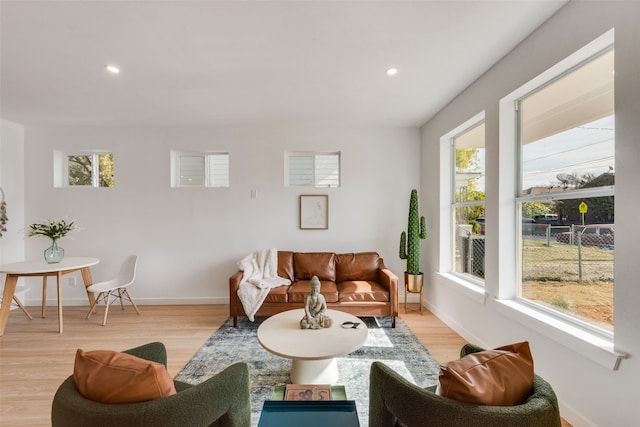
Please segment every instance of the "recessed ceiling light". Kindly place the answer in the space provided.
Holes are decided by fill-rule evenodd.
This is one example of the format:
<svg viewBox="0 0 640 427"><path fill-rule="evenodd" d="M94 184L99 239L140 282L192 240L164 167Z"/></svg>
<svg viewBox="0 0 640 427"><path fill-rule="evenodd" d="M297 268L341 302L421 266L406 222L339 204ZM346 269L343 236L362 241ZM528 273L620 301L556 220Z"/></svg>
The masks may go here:
<svg viewBox="0 0 640 427"><path fill-rule="evenodd" d="M386 69L386 74L389 76L394 76L398 73L398 69L394 67L393 67Z"/></svg>
<svg viewBox="0 0 640 427"><path fill-rule="evenodd" d="M116 74L120 73L120 69L117 67L113 65L105 65L105 69L110 72L114 74Z"/></svg>

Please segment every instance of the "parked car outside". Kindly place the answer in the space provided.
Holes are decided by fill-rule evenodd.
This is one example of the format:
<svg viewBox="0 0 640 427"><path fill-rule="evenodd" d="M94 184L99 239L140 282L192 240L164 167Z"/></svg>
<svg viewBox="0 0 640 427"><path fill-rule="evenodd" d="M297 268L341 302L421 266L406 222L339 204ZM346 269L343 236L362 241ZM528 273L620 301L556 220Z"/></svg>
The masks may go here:
<svg viewBox="0 0 640 427"><path fill-rule="evenodd" d="M558 215L556 214L543 214L539 215L535 215L533 219L535 223L542 224L546 224L557 225L558 221Z"/></svg>
<svg viewBox="0 0 640 427"><path fill-rule="evenodd" d="M609 246L613 247L614 243L615 226L612 224L595 224L582 226L580 225L575 225L574 228L573 244L578 244L578 235L580 235L580 241L582 246ZM556 235L556 241L562 243L571 243L571 232L564 232Z"/></svg>

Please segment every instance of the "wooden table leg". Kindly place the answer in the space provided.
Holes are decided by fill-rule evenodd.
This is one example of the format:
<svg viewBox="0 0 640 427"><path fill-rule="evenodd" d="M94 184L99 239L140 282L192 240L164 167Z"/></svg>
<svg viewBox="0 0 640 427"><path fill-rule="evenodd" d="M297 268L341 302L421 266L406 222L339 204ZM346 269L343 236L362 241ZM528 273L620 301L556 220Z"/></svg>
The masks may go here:
<svg viewBox="0 0 640 427"><path fill-rule="evenodd" d="M90 268L86 267L81 269L81 273L85 287L86 288L92 285L93 283ZM89 299L90 306L94 303L95 299L95 294L92 292L88 292L87 290L88 301ZM94 309L92 313L95 313L96 309L96 307L94 307Z"/></svg>
<svg viewBox="0 0 640 427"><path fill-rule="evenodd" d="M6 326L10 310L11 303L13 299L18 280L18 276L10 274L7 274L4 287L2 303L0 307L0 336L3 336Z"/></svg>
<svg viewBox="0 0 640 427"><path fill-rule="evenodd" d="M46 311L46 304L47 284L47 275L43 276L43 283L42 300L41 317L45 319Z"/></svg>
<svg viewBox="0 0 640 427"><path fill-rule="evenodd" d="M63 323L62 300L62 272L58 270L57 275L57 287L58 309L58 317L59 329L59 333L63 333Z"/></svg>

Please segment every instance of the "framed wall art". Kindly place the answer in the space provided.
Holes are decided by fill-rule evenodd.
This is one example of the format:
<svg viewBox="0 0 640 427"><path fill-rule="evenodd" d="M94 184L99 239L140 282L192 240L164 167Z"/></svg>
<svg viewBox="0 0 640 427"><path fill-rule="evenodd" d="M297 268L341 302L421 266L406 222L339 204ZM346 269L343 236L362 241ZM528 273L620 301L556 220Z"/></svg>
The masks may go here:
<svg viewBox="0 0 640 427"><path fill-rule="evenodd" d="M328 195L300 195L300 226L299 224L300 229L328 229Z"/></svg>

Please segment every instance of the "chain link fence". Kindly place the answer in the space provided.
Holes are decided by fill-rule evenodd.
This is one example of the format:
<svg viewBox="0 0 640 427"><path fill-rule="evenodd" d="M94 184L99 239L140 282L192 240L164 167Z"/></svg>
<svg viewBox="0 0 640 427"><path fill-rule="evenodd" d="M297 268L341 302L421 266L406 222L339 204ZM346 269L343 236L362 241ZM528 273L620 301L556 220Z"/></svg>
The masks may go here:
<svg viewBox="0 0 640 427"><path fill-rule="evenodd" d="M538 281L577 282L585 281L606 282L614 282L614 241L613 226L609 225L567 226L556 226L545 224L533 224L529 231L523 228L523 269L522 274L523 282L531 280Z"/></svg>
<svg viewBox="0 0 640 427"><path fill-rule="evenodd" d="M471 225L459 225L456 235L456 261L455 272L469 273L474 276L484 279L485 271L485 236L482 234L473 234Z"/></svg>
<svg viewBox="0 0 640 427"><path fill-rule="evenodd" d="M522 279L521 296L583 320L605 330L613 331L614 320L613 313L614 261L614 243L613 226L607 225L571 226L556 226L544 224L536 224L529 234L523 232L522 257Z"/></svg>
<svg viewBox="0 0 640 427"><path fill-rule="evenodd" d="M615 250L613 225L603 224L581 226L577 225L561 226L531 222L522 222L522 278L520 296L565 313L607 330L613 330L613 307L614 261ZM485 236L476 232L471 225L457 225L455 252L455 271L484 279L485 273Z"/></svg>

